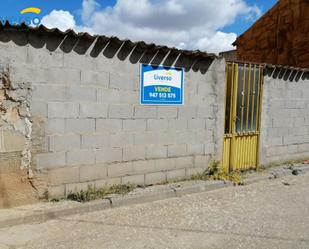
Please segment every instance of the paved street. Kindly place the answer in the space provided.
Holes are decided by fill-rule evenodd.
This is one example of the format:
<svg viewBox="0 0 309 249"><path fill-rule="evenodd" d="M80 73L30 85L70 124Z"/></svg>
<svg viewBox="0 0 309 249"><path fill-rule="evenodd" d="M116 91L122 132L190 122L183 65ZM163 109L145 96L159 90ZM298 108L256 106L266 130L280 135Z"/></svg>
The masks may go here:
<svg viewBox="0 0 309 249"><path fill-rule="evenodd" d="M52 249L69 248L130 248L134 249L145 248L177 248L200 249L204 248L231 249L237 248L280 249L294 248L299 249L309 249L309 173L296 176L291 175L283 178L269 180L242 187L232 187L205 193L196 194L162 201L106 210L98 212L67 217L40 224L18 226L4 229L0 229L0 249L23 248L41 249L46 248Z"/></svg>

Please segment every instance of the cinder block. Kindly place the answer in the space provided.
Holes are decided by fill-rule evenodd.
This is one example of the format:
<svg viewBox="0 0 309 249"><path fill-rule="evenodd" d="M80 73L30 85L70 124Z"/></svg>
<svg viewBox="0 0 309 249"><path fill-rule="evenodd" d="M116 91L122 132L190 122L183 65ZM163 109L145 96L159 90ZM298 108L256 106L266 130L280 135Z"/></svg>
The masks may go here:
<svg viewBox="0 0 309 249"><path fill-rule="evenodd" d="M107 103L112 104L110 103L117 104L139 104L139 93L134 91L129 91L116 89L112 89L98 88L97 91L97 100L98 102Z"/></svg>
<svg viewBox="0 0 309 249"><path fill-rule="evenodd" d="M215 129L215 119L208 119L210 118L206 119L206 127L208 130L212 130Z"/></svg>
<svg viewBox="0 0 309 249"><path fill-rule="evenodd" d="M33 84L32 87L32 99L38 101L65 101L66 99L66 87L62 85L58 85L38 84Z"/></svg>
<svg viewBox="0 0 309 249"><path fill-rule="evenodd" d="M293 118L283 118L279 117L281 118L274 117L272 120L272 127L276 128L285 127L293 127Z"/></svg>
<svg viewBox="0 0 309 249"><path fill-rule="evenodd" d="M303 127L305 123L305 118L303 117L297 117L293 119L293 126L299 128L299 127Z"/></svg>
<svg viewBox="0 0 309 249"><path fill-rule="evenodd" d="M191 157L181 157L175 158L175 168L179 169L188 168L194 167L194 157L190 156Z"/></svg>
<svg viewBox="0 0 309 249"><path fill-rule="evenodd" d="M122 120L114 119L96 119L96 132L109 132L113 133L118 132L122 130Z"/></svg>
<svg viewBox="0 0 309 249"><path fill-rule="evenodd" d="M205 142L209 143L214 142L214 138L213 133L215 131L211 130L205 130L207 131L203 130L205 131L197 131L196 134L196 141L194 142L199 143L205 143Z"/></svg>
<svg viewBox="0 0 309 249"><path fill-rule="evenodd" d="M300 144L297 146L297 151L300 152L304 152L309 153L309 141L308 143Z"/></svg>
<svg viewBox="0 0 309 249"><path fill-rule="evenodd" d="M186 176L188 176L188 177L193 175L200 174L204 173L205 172L205 168L187 168L186 171Z"/></svg>
<svg viewBox="0 0 309 249"><path fill-rule="evenodd" d="M139 119L156 119L157 117L157 108L154 106L135 106L134 109L134 118Z"/></svg>
<svg viewBox="0 0 309 249"><path fill-rule="evenodd" d="M116 134L112 134L110 138L111 139L110 142L111 147L120 147L129 146L134 144L134 135L130 133L118 133Z"/></svg>
<svg viewBox="0 0 309 249"><path fill-rule="evenodd" d="M48 171L48 183L52 185L57 185L69 183L78 182L79 180L79 167L63 167L65 168L52 169Z"/></svg>
<svg viewBox="0 0 309 249"><path fill-rule="evenodd" d="M209 106L205 107L198 107L197 110L197 117L200 118L207 118L209 119L214 118L214 107L212 106Z"/></svg>
<svg viewBox="0 0 309 249"><path fill-rule="evenodd" d="M277 146L275 147L271 147L267 149L266 155L271 157L273 156L277 156L285 154L287 151L288 146Z"/></svg>
<svg viewBox="0 0 309 249"><path fill-rule="evenodd" d="M270 142L271 146L279 146L283 145L283 137L272 137L274 138L270 138Z"/></svg>
<svg viewBox="0 0 309 249"><path fill-rule="evenodd" d="M61 134L65 133L65 119L48 119L46 125L46 130L45 130L47 134Z"/></svg>
<svg viewBox="0 0 309 249"><path fill-rule="evenodd" d="M66 68L65 70L62 68L56 68L52 67L45 70L44 71L42 75L43 78L41 80L42 82L46 82L52 84L57 84L72 85L76 85L80 84L80 70L78 69L70 69Z"/></svg>
<svg viewBox="0 0 309 249"><path fill-rule="evenodd" d="M149 185L165 182L167 180L166 177L166 173L164 172L157 172L153 173L145 174L145 185Z"/></svg>
<svg viewBox="0 0 309 249"><path fill-rule="evenodd" d="M121 183L124 184L133 184L142 186L145 185L145 177L142 173L142 175L138 175L126 176L122 177Z"/></svg>
<svg viewBox="0 0 309 249"><path fill-rule="evenodd" d="M207 155L205 156L195 156L194 159L194 167L197 168L202 168L207 169L211 158Z"/></svg>
<svg viewBox="0 0 309 249"><path fill-rule="evenodd" d="M63 184L64 185L53 186L49 186L48 189L48 198L50 199L57 198L61 198L65 196L65 185Z"/></svg>
<svg viewBox="0 0 309 249"><path fill-rule="evenodd" d="M171 170L176 168L176 162L175 158L168 158L164 159L161 159L155 160L155 165L156 171L162 171Z"/></svg>
<svg viewBox="0 0 309 249"><path fill-rule="evenodd" d="M75 86L71 86L66 88L66 96L68 100L73 101L82 101L95 102L96 100L96 90L95 88L85 87Z"/></svg>
<svg viewBox="0 0 309 249"><path fill-rule="evenodd" d="M66 129L65 127L66 132L71 133L80 133L78 134L87 133L94 133L95 131L95 120L93 119L67 119L66 122Z"/></svg>
<svg viewBox="0 0 309 249"><path fill-rule="evenodd" d="M172 119L170 120L169 121L169 130L184 130L188 129L188 120L186 119Z"/></svg>
<svg viewBox="0 0 309 249"><path fill-rule="evenodd" d="M48 117L51 118L77 118L79 115L79 105L78 103L66 102L49 102L48 105Z"/></svg>
<svg viewBox="0 0 309 249"><path fill-rule="evenodd" d="M187 144L188 155L200 155L204 154L204 145L202 144Z"/></svg>
<svg viewBox="0 0 309 249"><path fill-rule="evenodd" d="M97 72L85 70L82 70L81 73L81 83L82 85L91 86L102 87L107 88L109 84L109 73L107 72L102 72L104 71Z"/></svg>
<svg viewBox="0 0 309 249"><path fill-rule="evenodd" d="M187 148L186 144L179 144L175 145L168 145L168 157L172 157L185 156L187 155Z"/></svg>
<svg viewBox="0 0 309 249"><path fill-rule="evenodd" d="M80 106L80 117L87 118L106 118L108 113L108 105L103 103L81 103Z"/></svg>
<svg viewBox="0 0 309 249"><path fill-rule="evenodd" d="M30 47L30 46L26 49L27 53L27 63L33 65L40 65L41 68L60 67L58 68L63 67L63 61L64 53L60 51L53 51L51 54L47 49L41 48L42 49L37 49L34 47Z"/></svg>
<svg viewBox="0 0 309 249"><path fill-rule="evenodd" d="M209 143L205 144L205 154L207 155L211 154L215 154L215 144L213 143Z"/></svg>
<svg viewBox="0 0 309 249"><path fill-rule="evenodd" d="M285 145L298 144L306 142L306 136L300 136L294 135L296 136L284 136L283 138L283 142L282 144L272 145L272 142L270 142L272 146L278 146ZM276 139L278 138L274 138L272 139Z"/></svg>
<svg viewBox="0 0 309 249"><path fill-rule="evenodd" d="M81 182L90 181L96 180L103 179L107 178L107 166L103 164L99 165L95 165L83 166L80 167L80 179L79 179Z"/></svg>
<svg viewBox="0 0 309 249"><path fill-rule="evenodd" d="M148 159L165 158L167 157L167 146L157 145L150 145L146 147L146 158Z"/></svg>
<svg viewBox="0 0 309 249"><path fill-rule="evenodd" d="M95 181L96 187L97 188L104 188L113 186L118 185L122 184L121 183L121 177L116 177L118 178L110 178L101 180L97 180Z"/></svg>
<svg viewBox="0 0 309 249"><path fill-rule="evenodd" d="M34 116L38 116L47 117L48 115L48 107L46 102L42 101L31 101L30 112L31 110L31 115Z"/></svg>
<svg viewBox="0 0 309 249"><path fill-rule="evenodd" d="M288 153L293 155L297 153L298 151L298 145L288 145L287 152Z"/></svg>
<svg viewBox="0 0 309 249"><path fill-rule="evenodd" d="M123 120L123 131L133 131L142 132L146 130L146 120L145 120L139 119L141 120Z"/></svg>
<svg viewBox="0 0 309 249"><path fill-rule="evenodd" d="M110 76L110 83L109 87L111 88L120 89L131 90L135 90L135 81L134 83L135 77L132 76L134 75L127 74L125 75L111 73Z"/></svg>
<svg viewBox="0 0 309 249"><path fill-rule="evenodd" d="M76 150L74 151L70 151L66 153L67 161L67 165L86 165L95 164L95 151L91 150Z"/></svg>
<svg viewBox="0 0 309 249"><path fill-rule="evenodd" d="M196 143L197 139L196 138L197 135L198 137L200 132L192 131L188 130L190 131L185 131L177 132L176 135L176 143L179 144L192 143Z"/></svg>
<svg viewBox="0 0 309 249"><path fill-rule="evenodd" d="M113 177L129 175L133 173L133 163L131 162L127 162L123 163L119 163L113 164L108 165L108 177Z"/></svg>
<svg viewBox="0 0 309 249"><path fill-rule="evenodd" d="M133 164L133 171L138 174L144 173L148 173L155 172L156 170L155 165L155 161L153 160L146 160L142 161L134 161Z"/></svg>
<svg viewBox="0 0 309 249"><path fill-rule="evenodd" d="M63 166L67 163L64 162L66 161L65 156L65 152L58 152L56 153L49 153L39 154L35 155L36 167L38 169L54 168Z"/></svg>
<svg viewBox="0 0 309 249"><path fill-rule="evenodd" d="M148 120L147 121L147 130L150 131L166 131L168 128L168 120L164 119L160 119L158 120L154 119L150 119Z"/></svg>
<svg viewBox="0 0 309 249"><path fill-rule="evenodd" d="M75 51L77 52L64 53L64 58L63 62L64 66L65 69L69 68L73 68L92 71L97 70L98 62L99 61L98 58L97 58L84 54L82 58L80 58L80 52Z"/></svg>
<svg viewBox="0 0 309 249"><path fill-rule="evenodd" d="M49 151L53 152L66 151L77 149L80 149L80 135L59 135L55 136L49 136Z"/></svg>
<svg viewBox="0 0 309 249"><path fill-rule="evenodd" d="M170 119L177 118L178 110L176 106L158 106L158 118L161 119L166 119L164 118Z"/></svg>
<svg viewBox="0 0 309 249"><path fill-rule="evenodd" d="M157 134L156 133L148 132L142 132L140 133L136 133L134 137L134 141L135 145L148 145L157 144L159 139Z"/></svg>
<svg viewBox="0 0 309 249"><path fill-rule="evenodd" d="M152 133L156 135L156 144L165 145L177 144L178 137L178 132L176 131L166 131L168 132L164 132Z"/></svg>
<svg viewBox="0 0 309 249"><path fill-rule="evenodd" d="M196 118L197 116L197 108L194 106L180 106L182 107L178 107L178 119L189 119Z"/></svg>
<svg viewBox="0 0 309 249"><path fill-rule="evenodd" d="M167 171L167 181L174 179L180 178L184 178L186 175L186 170L184 169L176 169L178 170Z"/></svg>
<svg viewBox="0 0 309 249"><path fill-rule="evenodd" d="M123 161L140 160L144 160L145 158L145 147L143 146L132 146L134 147L129 147L123 148Z"/></svg>
<svg viewBox="0 0 309 249"><path fill-rule="evenodd" d="M108 117L111 118L128 119L133 117L133 106L131 105L110 105L109 108L109 112Z"/></svg>
<svg viewBox="0 0 309 249"><path fill-rule="evenodd" d="M82 142L81 147L84 149L98 149L102 148L107 147L110 145L110 135L107 133L103 134L97 133L93 133L95 134L85 134L81 136L82 138Z"/></svg>
<svg viewBox="0 0 309 249"><path fill-rule="evenodd" d="M195 130L202 130L206 129L206 120L204 119L189 119L188 122L188 129Z"/></svg>
<svg viewBox="0 0 309 249"><path fill-rule="evenodd" d="M122 149L120 148L105 148L96 151L96 163L103 163L118 162L122 161Z"/></svg>

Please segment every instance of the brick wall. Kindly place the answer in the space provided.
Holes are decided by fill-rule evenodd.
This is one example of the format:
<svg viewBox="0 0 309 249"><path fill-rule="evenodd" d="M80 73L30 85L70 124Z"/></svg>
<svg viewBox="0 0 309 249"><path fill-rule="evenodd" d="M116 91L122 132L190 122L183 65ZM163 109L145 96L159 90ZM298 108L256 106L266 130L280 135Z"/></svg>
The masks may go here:
<svg viewBox="0 0 309 249"><path fill-rule="evenodd" d="M308 46L309 40L309 1L305 0L280 0L275 6L262 17L249 29L237 39L235 43L237 46L237 56L239 60L274 64L281 65L286 65L307 68L309 68L309 50Z"/></svg>
<svg viewBox="0 0 309 249"><path fill-rule="evenodd" d="M280 162L300 158L300 159L309 157L309 81L308 73L303 73L301 77L295 77L292 81L283 77L274 76L277 72L273 72L271 76L265 76L263 95L262 120L261 129L261 163L265 165L274 162Z"/></svg>
<svg viewBox="0 0 309 249"><path fill-rule="evenodd" d="M71 191L85 188L89 185L100 187L107 184L133 183L140 184L152 184L178 177L182 177L203 171L211 160L220 158L223 137L225 66L224 60L215 60L206 72L191 70L185 73L185 104L181 106L140 106L139 101L139 63L132 63L129 59L121 60L115 55L111 60L102 54L97 57L92 57L87 54L80 55L73 51L65 54L60 48L52 52L44 48L35 48L31 45L20 46L11 41L6 43L0 43L0 62L4 65L9 65L10 77L11 82L30 82L32 91L31 110L31 118L33 122L32 141L32 166L38 174L45 175L50 196L62 196Z"/></svg>

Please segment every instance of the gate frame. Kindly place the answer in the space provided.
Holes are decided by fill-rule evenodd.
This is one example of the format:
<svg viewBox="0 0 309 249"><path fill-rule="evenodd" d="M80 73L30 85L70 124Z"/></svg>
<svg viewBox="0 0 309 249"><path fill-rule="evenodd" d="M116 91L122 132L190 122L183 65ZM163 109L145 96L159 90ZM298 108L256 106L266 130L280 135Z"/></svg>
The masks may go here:
<svg viewBox="0 0 309 249"><path fill-rule="evenodd" d="M260 76L259 81L260 86L259 87L259 105L257 113L257 119L256 123L257 127L256 136L257 134L256 151L256 161L255 170L259 168L260 156L261 123L262 117L263 98L264 78L264 73L265 65L263 64L250 62L240 61L232 61L226 61L225 71L226 75L225 80L225 102L224 113L225 117L226 117L227 105L228 97L227 99L228 83L228 64L231 64L233 68L232 71L232 89L230 89L232 101L229 101L234 104L230 110L230 115L229 124L231 133L226 134L224 128L223 141L222 147L223 149L221 157L221 166L225 172L229 173L234 170L231 165L232 151L232 143L234 138L239 135L236 131L236 121L234 115L237 111L237 93L238 83L236 89L235 89L234 85L236 81L235 78L235 73L238 80L238 70L233 69L235 64L240 65L249 65L249 69L250 68L258 66L260 72L259 73ZM229 150L226 150L226 142L228 145ZM226 118L224 120L224 127L225 127L226 123ZM253 168L240 169L243 170L248 170ZM224 159L228 159L228 162L225 162ZM226 139L228 137L231 139Z"/></svg>

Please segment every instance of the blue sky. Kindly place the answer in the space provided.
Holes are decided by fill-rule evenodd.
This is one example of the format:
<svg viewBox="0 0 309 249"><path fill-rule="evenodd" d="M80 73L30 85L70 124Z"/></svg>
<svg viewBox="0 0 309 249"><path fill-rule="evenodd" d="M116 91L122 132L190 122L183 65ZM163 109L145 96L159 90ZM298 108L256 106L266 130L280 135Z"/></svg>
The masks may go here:
<svg viewBox="0 0 309 249"><path fill-rule="evenodd" d="M22 16L19 12L23 9L29 7L38 7L43 11L38 16L41 18L49 15L53 11L64 10L69 19L63 18L63 20L72 20L72 24L67 27L74 28L80 31L92 31L97 34L103 32L109 35L116 35L122 38L142 39L148 41L154 37L144 32L146 28L150 28L155 29L159 35L160 31L160 24L162 27L162 33L166 27L159 22L157 26L148 25L147 27L143 24L148 21L143 16L142 23L138 23L136 18L131 16L127 12L123 12L127 18L125 22L132 22L131 30L138 30L140 27L140 34L132 35L132 37L125 37L131 35L132 31L128 31L129 27L124 32L119 26L124 25L119 20L123 17L113 17L118 13L115 9L112 15L107 11L107 7L113 8L117 0L1 0L0 16L1 20L12 17L17 18ZM232 33L238 35L242 33L255 22L258 17L257 11L253 11L243 14L241 13L233 17L228 23L223 20L215 25L205 27L208 31L204 38L207 37L207 41L201 37L197 37L203 45L191 44L183 38L173 39L163 38L162 41L158 39L153 40L158 43L165 43L179 47L183 46L189 48L200 47L211 48L215 50L210 44L216 42L210 37L217 32L222 32L216 35L228 39L226 34ZM262 15L278 1L274 0L235 0L241 5L247 5L247 7L257 8ZM83 21L82 16L85 10L83 8L83 1L96 2L96 10L92 10L91 16L85 18L90 21ZM200 26L197 19L196 23L192 23L192 28L188 27L180 30L178 25L174 22L171 26L175 25L179 32L174 34L176 38L182 32L193 32L196 27ZM114 20L119 22L118 26L110 23L109 26L112 26L111 30L100 28L100 21L104 23L108 19L109 22ZM178 3L185 1L192 2L192 6L200 0L165 0L167 2L169 1L173 6ZM57 26L62 25L52 19L47 19L46 26ZM210 8L216 8L210 6L212 2L221 2L224 9L224 1L233 3L233 0L209 0ZM165 12L163 23L168 25L170 19ZM155 1L159 2L163 0L138 0L153 3L152 7L156 6ZM118 0L124 6L122 9L128 8L125 4L124 0ZM150 17L149 22L157 22ZM208 15L212 13L207 11L207 4L205 9ZM204 21L201 15L199 22ZM35 15L27 14L30 18ZM187 9L189 4L183 6ZM138 6L136 6L135 11L138 11ZM188 25L185 21L183 25ZM195 18L193 12L192 18ZM64 17L61 14L59 18ZM190 15L185 18L191 18ZM232 40L231 34L229 39ZM157 15L161 15L158 11ZM227 18L223 16L220 18Z"/></svg>

